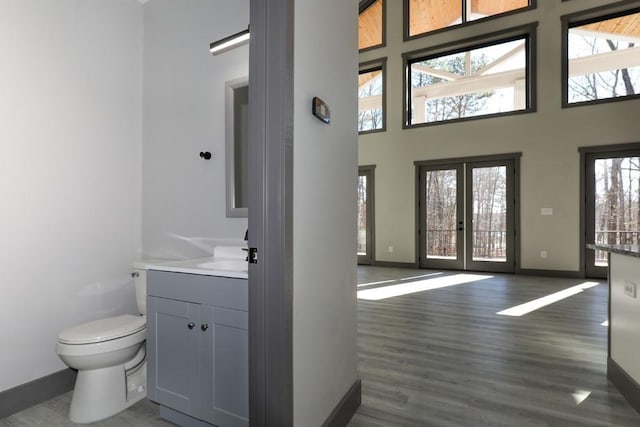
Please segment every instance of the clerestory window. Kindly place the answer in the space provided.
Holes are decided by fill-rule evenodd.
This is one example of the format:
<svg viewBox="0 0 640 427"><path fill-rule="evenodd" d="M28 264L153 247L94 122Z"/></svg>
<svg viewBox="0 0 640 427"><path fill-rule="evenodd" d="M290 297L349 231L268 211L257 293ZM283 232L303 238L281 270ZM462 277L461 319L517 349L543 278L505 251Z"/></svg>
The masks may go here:
<svg viewBox="0 0 640 427"><path fill-rule="evenodd" d="M406 74L406 102L405 127L456 120L470 119L484 116L534 111L532 68L535 26L531 25L509 31L505 34L497 33L484 42L469 45L462 40L459 48L452 50L444 50L437 47L422 51L405 54Z"/></svg>
<svg viewBox="0 0 640 427"><path fill-rule="evenodd" d="M405 37L411 38L435 31L491 17L535 7L535 0L404 0L405 20Z"/></svg>
<svg viewBox="0 0 640 427"><path fill-rule="evenodd" d="M384 0L361 0L359 7L359 51L385 46L385 23Z"/></svg>
<svg viewBox="0 0 640 427"><path fill-rule="evenodd" d="M358 129L359 133L365 133L385 130L385 109L386 99L385 95L386 83L385 71L386 65L386 58L384 58L360 64L358 83L358 100L359 104L358 115Z"/></svg>
<svg viewBox="0 0 640 427"><path fill-rule="evenodd" d="M564 106L585 104L597 102L607 102L629 98L637 98L640 94L640 7L627 10L612 12L610 8L598 9L563 18L563 85L564 89L563 98Z"/></svg>

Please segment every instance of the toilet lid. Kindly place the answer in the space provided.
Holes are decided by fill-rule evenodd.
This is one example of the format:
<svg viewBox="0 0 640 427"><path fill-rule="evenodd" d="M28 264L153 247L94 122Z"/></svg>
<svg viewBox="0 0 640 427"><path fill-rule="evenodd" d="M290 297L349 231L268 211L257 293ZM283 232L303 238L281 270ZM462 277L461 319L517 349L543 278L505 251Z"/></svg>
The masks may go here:
<svg viewBox="0 0 640 427"><path fill-rule="evenodd" d="M61 343L72 344L82 344L95 343L110 340L127 336L142 330L146 327L146 321L145 317L127 314L119 316L97 320L82 324L68 329L61 332L58 338Z"/></svg>

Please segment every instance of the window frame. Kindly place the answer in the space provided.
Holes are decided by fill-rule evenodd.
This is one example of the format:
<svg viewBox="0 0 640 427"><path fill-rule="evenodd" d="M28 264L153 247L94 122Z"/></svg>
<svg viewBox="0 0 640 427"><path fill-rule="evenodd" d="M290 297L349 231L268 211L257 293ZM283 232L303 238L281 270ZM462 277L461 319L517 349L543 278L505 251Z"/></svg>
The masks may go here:
<svg viewBox="0 0 640 427"><path fill-rule="evenodd" d="M569 29L588 24L640 12L640 6L637 0L624 0L617 3L602 6L561 16L561 74L562 96L562 109L580 107L607 103L627 101L640 98L640 93L629 95L591 100L576 102L569 102L569 60L568 56L569 46Z"/></svg>
<svg viewBox="0 0 640 427"><path fill-rule="evenodd" d="M387 18L386 20L387 12L387 0L379 0L383 2L382 3L382 29L381 27L382 35L381 33L382 40L381 44L371 46L358 50L359 53L366 52L372 50L381 48L386 47L386 26ZM360 0L359 5L359 15L371 6L378 0Z"/></svg>
<svg viewBox="0 0 640 427"><path fill-rule="evenodd" d="M465 27L479 23L482 23L496 19L537 9L537 0L529 0L529 6L478 19L470 21L464 21L459 24L453 25L410 36L410 9L409 4L410 0L403 0L403 41L405 42L429 36L440 33ZM462 4L463 15L460 19L465 19L465 2L470 0L459 0Z"/></svg>
<svg viewBox="0 0 640 427"><path fill-rule="evenodd" d="M446 43L439 45L408 52L402 54L403 64L403 129L408 129L492 118L532 113L537 112L537 76L536 57L537 33L538 21L523 25L487 34ZM487 114L470 117L457 118L448 120L413 124L408 122L411 115L411 64L423 60L445 56L516 40L521 38L525 39L526 63L525 69L526 87L526 109Z"/></svg>
<svg viewBox="0 0 640 427"><path fill-rule="evenodd" d="M381 70L382 74L382 127L377 129L364 130L362 131L358 130L358 135L364 135L373 133L386 132L387 116L387 56L360 63L359 66L358 76L364 73L379 70ZM358 107L358 113L360 113L360 109ZM358 95L358 101L361 99Z"/></svg>

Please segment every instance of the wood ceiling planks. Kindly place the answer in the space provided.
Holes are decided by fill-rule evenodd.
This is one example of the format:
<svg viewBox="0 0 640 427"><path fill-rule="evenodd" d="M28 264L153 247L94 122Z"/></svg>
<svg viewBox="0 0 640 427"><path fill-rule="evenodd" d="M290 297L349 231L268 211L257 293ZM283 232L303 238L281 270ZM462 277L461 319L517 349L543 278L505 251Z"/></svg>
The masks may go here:
<svg viewBox="0 0 640 427"><path fill-rule="evenodd" d="M529 0L471 0L471 9L472 13L477 13L485 15L494 15L522 8L529 6Z"/></svg>
<svg viewBox="0 0 640 427"><path fill-rule="evenodd" d="M629 15L623 16L578 27L580 29L613 34L619 34L636 37L640 37L640 13L636 13Z"/></svg>
<svg viewBox="0 0 640 427"><path fill-rule="evenodd" d="M411 36L431 31L449 26L462 16L462 0L409 0L409 35Z"/></svg>
<svg viewBox="0 0 640 427"><path fill-rule="evenodd" d="M363 49L383 44L382 36L383 0L378 0L375 2L359 15L359 49Z"/></svg>

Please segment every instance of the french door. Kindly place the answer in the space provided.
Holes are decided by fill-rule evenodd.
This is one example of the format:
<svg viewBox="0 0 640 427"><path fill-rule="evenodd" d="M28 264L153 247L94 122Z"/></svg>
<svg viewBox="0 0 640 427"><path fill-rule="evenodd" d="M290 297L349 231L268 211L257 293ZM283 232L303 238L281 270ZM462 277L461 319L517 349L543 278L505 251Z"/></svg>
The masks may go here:
<svg viewBox="0 0 640 427"><path fill-rule="evenodd" d="M418 164L419 262L421 268L430 268L506 272L513 272L515 268L515 162L513 158L503 159L464 161L441 163L430 162Z"/></svg>
<svg viewBox="0 0 640 427"><path fill-rule="evenodd" d="M586 243L591 243L621 245L640 245L640 149L636 144L635 148L604 151L600 149L585 153L585 199L584 211L585 215L585 237ZM607 253L598 250L584 249L585 273L587 277L606 278L608 262Z"/></svg>
<svg viewBox="0 0 640 427"><path fill-rule="evenodd" d="M358 211L358 231L357 242L358 264L365 264L369 265L373 263L374 257L374 174L375 166L360 166L358 177L358 193L357 197Z"/></svg>

